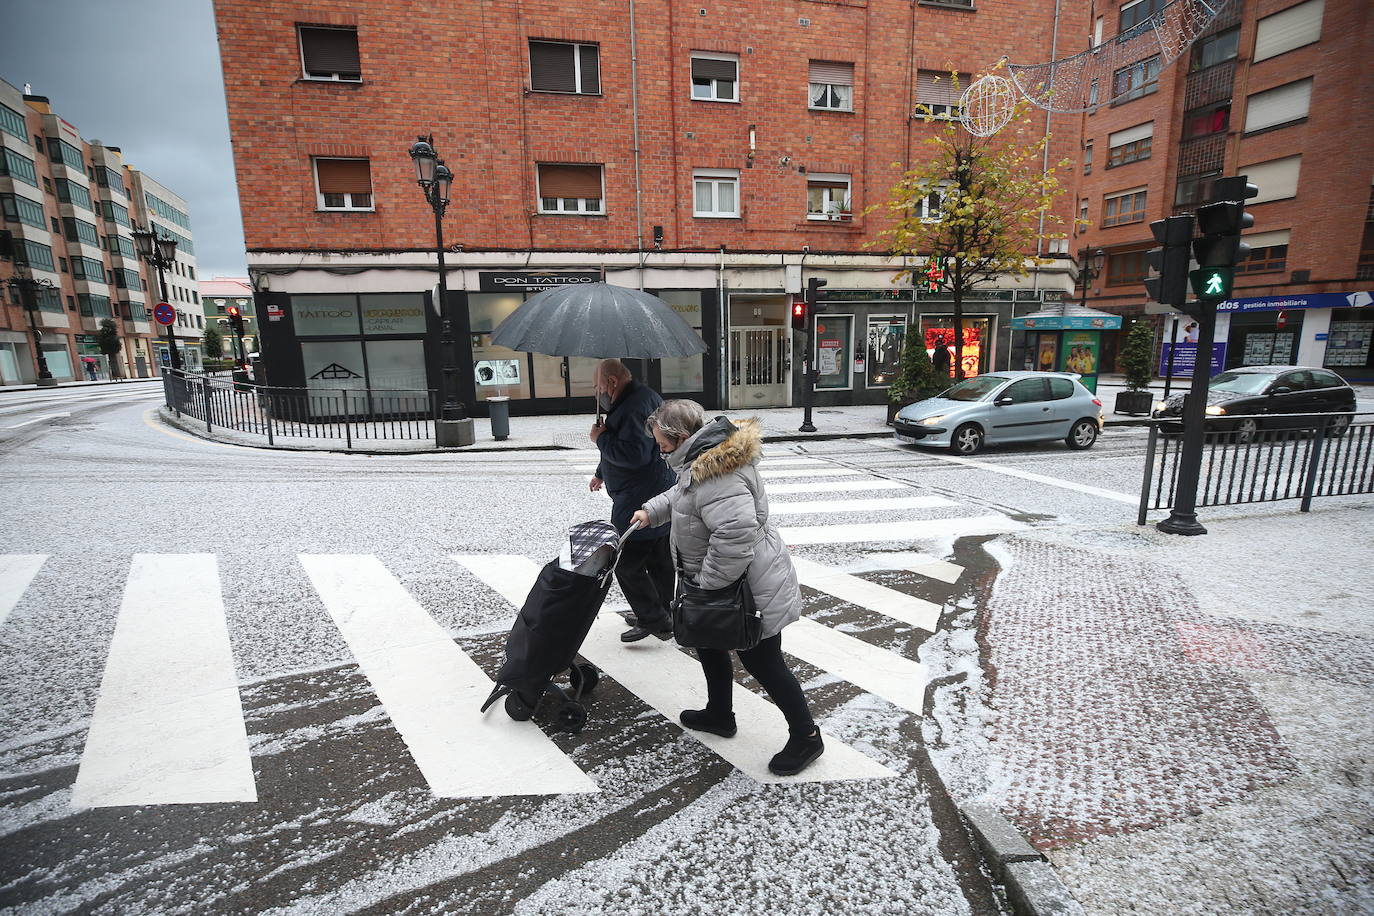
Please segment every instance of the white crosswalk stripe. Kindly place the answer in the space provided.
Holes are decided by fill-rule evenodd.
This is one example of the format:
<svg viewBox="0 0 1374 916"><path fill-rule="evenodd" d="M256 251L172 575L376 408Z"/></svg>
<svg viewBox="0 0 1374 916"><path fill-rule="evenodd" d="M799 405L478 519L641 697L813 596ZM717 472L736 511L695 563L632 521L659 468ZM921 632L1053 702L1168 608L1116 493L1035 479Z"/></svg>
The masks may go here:
<svg viewBox="0 0 1374 916"><path fill-rule="evenodd" d="M815 482L795 483L769 483L766 487L767 495L813 494L817 495L835 492L858 492L912 489L911 485L898 481L874 478L868 478L859 480L833 480L827 479Z"/></svg>
<svg viewBox="0 0 1374 916"><path fill-rule="evenodd" d="M820 669L836 675L857 686L917 715L922 714L926 677L924 664L914 662L899 654L876 646L803 617L783 630L782 645L784 651Z"/></svg>
<svg viewBox="0 0 1374 916"><path fill-rule="evenodd" d="M793 562L802 585L824 592L847 602L929 632L935 632L942 610L942 606L794 555Z"/></svg>
<svg viewBox="0 0 1374 916"><path fill-rule="evenodd" d="M140 554L133 559L72 796L74 807L256 801L257 794L222 599L216 557L208 554L168 555Z"/></svg>
<svg viewBox="0 0 1374 916"><path fill-rule="evenodd" d="M492 689L493 683L374 556L300 555L301 562L436 797L478 797L490 795L534 795L597 791L596 785L532 722L514 722L504 715L483 715L479 708Z"/></svg>
<svg viewBox="0 0 1374 916"><path fill-rule="evenodd" d="M947 537L1004 533L1025 529L1024 524L999 514L973 517L918 520L894 522L840 524L787 527L779 529L783 540L790 545L895 541L909 541Z"/></svg>
<svg viewBox="0 0 1374 916"><path fill-rule="evenodd" d="M46 555L15 554L17 555L0 555L0 626L2 626L46 560Z"/></svg>
<svg viewBox="0 0 1374 916"><path fill-rule="evenodd" d="M941 508L957 505L954 501L934 496L912 496L908 497L888 497L860 500L851 499L845 500L771 501L769 505L769 516L796 514L824 514L870 512L890 512L913 509Z"/></svg>
<svg viewBox="0 0 1374 916"><path fill-rule="evenodd" d="M786 467L773 470L764 464L759 471L760 476L766 479L781 478L804 478L842 476L860 476L864 472L840 467L802 468L794 468Z"/></svg>
<svg viewBox="0 0 1374 916"><path fill-rule="evenodd" d="M826 736L826 753L798 776L776 777L767 770L767 760L788 738L784 717L770 702L737 684L734 688L734 708L740 733L729 739L695 731L690 733L731 764L759 782L819 782L854 779L889 778L897 774L830 736ZM693 696L704 702L704 681L698 661L672 646L651 638L630 646L620 643L619 632L624 626L617 615L604 613L597 618L580 654L676 724L679 711L692 705ZM515 606L522 604L538 574L539 566L525 556L469 555L453 557Z"/></svg>

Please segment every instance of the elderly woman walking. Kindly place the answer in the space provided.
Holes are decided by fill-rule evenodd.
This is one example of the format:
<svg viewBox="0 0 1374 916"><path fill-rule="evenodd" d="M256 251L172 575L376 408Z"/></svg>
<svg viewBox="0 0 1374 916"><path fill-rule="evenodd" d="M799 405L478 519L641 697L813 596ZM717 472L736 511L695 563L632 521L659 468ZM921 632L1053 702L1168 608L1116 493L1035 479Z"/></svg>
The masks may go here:
<svg viewBox="0 0 1374 916"><path fill-rule="evenodd" d="M796 573L785 545L769 519L767 501L757 467L762 451L762 437L756 421L746 420L737 425L723 416L705 424L702 406L690 400L671 400L653 412L646 424L679 480L673 488L649 500L633 517L649 528L672 520L671 542L684 574L704 589L723 589L745 575L762 618L761 639L754 647L737 651L742 663L784 713L791 734L784 748L770 760L769 769L780 776L799 773L824 752L823 742L810 713L803 690L781 654L781 630L800 616L802 603ZM705 675L708 701L704 710L683 710L679 719L685 727L730 738L738 732L732 708L733 664L728 650L697 648L697 654Z"/></svg>

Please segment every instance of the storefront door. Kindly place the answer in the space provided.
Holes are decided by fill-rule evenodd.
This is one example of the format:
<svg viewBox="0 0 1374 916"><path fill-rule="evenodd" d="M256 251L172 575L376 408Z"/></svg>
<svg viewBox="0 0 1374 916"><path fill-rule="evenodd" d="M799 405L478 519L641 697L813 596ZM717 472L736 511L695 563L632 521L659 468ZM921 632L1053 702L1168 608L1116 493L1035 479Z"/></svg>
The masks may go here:
<svg viewBox="0 0 1374 916"><path fill-rule="evenodd" d="M730 373L729 404L731 408L787 406L788 380L788 352L790 329L778 326L732 327L729 334L729 361Z"/></svg>

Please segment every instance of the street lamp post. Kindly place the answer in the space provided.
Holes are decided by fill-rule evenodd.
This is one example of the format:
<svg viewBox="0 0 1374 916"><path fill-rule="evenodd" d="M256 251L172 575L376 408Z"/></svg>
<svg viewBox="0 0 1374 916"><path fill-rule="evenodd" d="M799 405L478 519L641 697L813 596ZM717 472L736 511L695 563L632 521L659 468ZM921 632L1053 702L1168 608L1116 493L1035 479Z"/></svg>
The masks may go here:
<svg viewBox="0 0 1374 916"><path fill-rule="evenodd" d="M22 267L16 274L7 281L9 286L19 294L21 303L27 314L32 335L38 372L37 383L40 387L51 387L57 384L48 367L41 345L42 334L37 326L36 319L38 308L37 294L39 289L51 289L55 285L48 279L33 279Z"/></svg>
<svg viewBox="0 0 1374 916"><path fill-rule="evenodd" d="M139 255L155 267L159 283L162 302L167 302L169 297L164 271L171 268L175 260L177 241L171 238L158 236L151 224L145 227L137 228L133 231L134 238ZM166 329L172 370L182 370L182 363L176 344L172 325L167 325Z"/></svg>
<svg viewBox="0 0 1374 916"><path fill-rule="evenodd" d="M416 170L417 182L434 214L438 279L438 312L441 322L440 346L441 350L441 390L442 404L439 418L436 422L436 445L440 447L472 445L474 441L473 423L466 416L464 406L458 398L457 384L458 364L456 342L453 332L452 306L447 295L442 219L449 203L452 174L437 155L433 145L433 136L419 136L408 151Z"/></svg>
<svg viewBox="0 0 1374 916"><path fill-rule="evenodd" d="M1086 301L1087 293L1093 279L1100 275L1105 261L1105 252L1101 248L1094 250L1089 256L1086 251L1081 253L1083 285L1080 300L1080 306L1086 308Z"/></svg>

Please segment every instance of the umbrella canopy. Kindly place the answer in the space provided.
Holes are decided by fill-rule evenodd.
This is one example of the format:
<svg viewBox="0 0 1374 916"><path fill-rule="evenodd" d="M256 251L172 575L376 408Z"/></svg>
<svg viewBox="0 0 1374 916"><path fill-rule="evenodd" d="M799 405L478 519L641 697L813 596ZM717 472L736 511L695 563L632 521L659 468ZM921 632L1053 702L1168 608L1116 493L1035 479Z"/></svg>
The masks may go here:
<svg viewBox="0 0 1374 916"><path fill-rule="evenodd" d="M549 289L532 296L494 329L490 343L513 350L559 356L575 356L599 358L654 358L682 357L705 352L708 347L697 332L663 300L641 291L600 282Z"/></svg>

